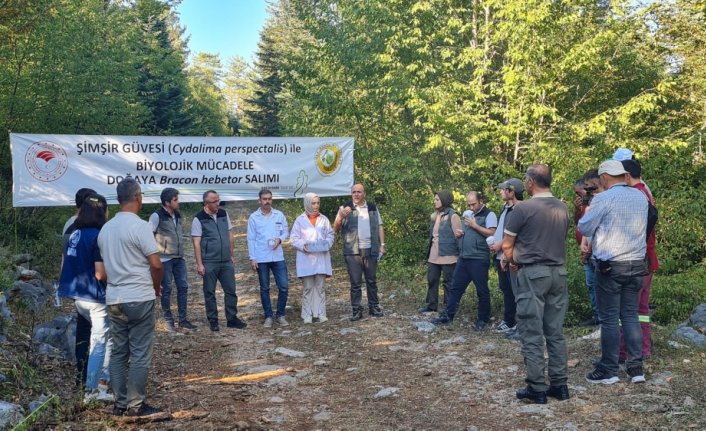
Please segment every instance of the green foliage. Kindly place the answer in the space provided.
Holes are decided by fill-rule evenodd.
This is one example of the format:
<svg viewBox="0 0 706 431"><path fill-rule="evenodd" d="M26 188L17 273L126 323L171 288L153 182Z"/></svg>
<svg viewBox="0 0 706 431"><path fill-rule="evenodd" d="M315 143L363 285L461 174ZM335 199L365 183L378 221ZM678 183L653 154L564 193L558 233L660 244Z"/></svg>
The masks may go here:
<svg viewBox="0 0 706 431"><path fill-rule="evenodd" d="M703 282L706 278L706 268L704 264L694 266L685 272L668 276L656 275L653 278L650 304L655 306L653 320L662 324L679 323L687 320L695 307L703 303L706 296L706 286Z"/></svg>

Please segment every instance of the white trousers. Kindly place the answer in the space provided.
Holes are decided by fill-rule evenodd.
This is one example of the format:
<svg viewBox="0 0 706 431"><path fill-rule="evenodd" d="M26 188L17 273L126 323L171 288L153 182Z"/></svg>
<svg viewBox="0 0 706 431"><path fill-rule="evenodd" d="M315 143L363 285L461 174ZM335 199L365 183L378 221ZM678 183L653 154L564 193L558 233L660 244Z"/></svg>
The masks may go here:
<svg viewBox="0 0 706 431"><path fill-rule="evenodd" d="M324 287L324 283L326 276L323 274L318 274L309 276L301 277L303 288L302 309L301 316L303 319L310 318L326 318L326 303Z"/></svg>

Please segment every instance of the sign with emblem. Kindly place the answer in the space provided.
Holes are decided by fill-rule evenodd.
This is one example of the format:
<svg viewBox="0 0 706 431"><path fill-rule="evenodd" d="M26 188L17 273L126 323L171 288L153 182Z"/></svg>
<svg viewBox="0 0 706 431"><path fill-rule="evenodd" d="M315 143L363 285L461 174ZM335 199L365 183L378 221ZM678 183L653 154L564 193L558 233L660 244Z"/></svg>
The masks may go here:
<svg viewBox="0 0 706 431"><path fill-rule="evenodd" d="M13 207L73 205L74 193L82 187L92 188L107 198L110 203L116 203L116 184L129 175L136 179L141 185L145 203L158 203L161 190L167 187L179 189L181 202L201 202L203 193L211 189L218 192L222 200L256 200L260 189L270 189L275 199L301 198L306 192L314 192L321 196L349 195L354 179L354 139L345 137L311 138L171 137L137 136L27 134L10 133L13 171Z"/></svg>

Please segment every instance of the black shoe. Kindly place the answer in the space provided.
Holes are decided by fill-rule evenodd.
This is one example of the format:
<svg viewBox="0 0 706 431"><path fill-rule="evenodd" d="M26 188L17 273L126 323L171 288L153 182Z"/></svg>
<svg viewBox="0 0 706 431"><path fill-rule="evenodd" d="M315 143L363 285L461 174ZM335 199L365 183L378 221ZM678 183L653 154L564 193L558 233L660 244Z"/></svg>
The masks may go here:
<svg viewBox="0 0 706 431"><path fill-rule="evenodd" d="M538 392L534 391L528 387L525 388L521 388L516 391L516 397L519 399L528 400L534 403L539 404L547 404L547 396L546 392Z"/></svg>
<svg viewBox="0 0 706 431"><path fill-rule="evenodd" d="M373 317L383 317L384 315L382 309L378 306L374 307L369 309L369 315Z"/></svg>
<svg viewBox="0 0 706 431"><path fill-rule="evenodd" d="M237 317L236 317L232 320L227 322L227 327L230 328L243 329L247 327L247 323L241 320Z"/></svg>
<svg viewBox="0 0 706 431"><path fill-rule="evenodd" d="M438 311L434 308L432 308L428 306L424 306L418 309L419 314L420 313L425 313Z"/></svg>
<svg viewBox="0 0 706 431"><path fill-rule="evenodd" d="M198 327L187 320L186 320L179 322L179 327L191 330L197 330L198 328Z"/></svg>
<svg viewBox="0 0 706 431"><path fill-rule="evenodd" d="M130 408L125 412L125 416L132 417L144 417L163 413L164 411L162 409L148 405L148 404L143 402L138 408Z"/></svg>
<svg viewBox="0 0 706 431"><path fill-rule="evenodd" d="M112 416L124 416L126 412L127 409L123 407L114 406L112 410Z"/></svg>
<svg viewBox="0 0 706 431"><path fill-rule="evenodd" d="M362 309L356 309L357 310L354 310L351 319L350 317L350 321L357 321L362 319L363 315Z"/></svg>
<svg viewBox="0 0 706 431"><path fill-rule="evenodd" d="M567 385L562 385L558 386L550 386L546 392L546 396L555 398L560 401L567 400L570 398L569 390Z"/></svg>
<svg viewBox="0 0 706 431"><path fill-rule="evenodd" d="M579 326L584 327L596 326L599 325L600 322L596 319L592 317L592 318L585 320L579 323Z"/></svg>
<svg viewBox="0 0 706 431"><path fill-rule="evenodd" d="M431 323L438 326L443 325L448 325L453 321L447 315L443 314L436 318L431 320Z"/></svg>
<svg viewBox="0 0 706 431"><path fill-rule="evenodd" d="M209 324L211 331L216 332L220 331L218 322L209 322Z"/></svg>
<svg viewBox="0 0 706 431"><path fill-rule="evenodd" d="M479 332L483 331L486 327L488 323L489 322L482 321L478 320L480 321L476 321L476 322L473 329L474 331Z"/></svg>

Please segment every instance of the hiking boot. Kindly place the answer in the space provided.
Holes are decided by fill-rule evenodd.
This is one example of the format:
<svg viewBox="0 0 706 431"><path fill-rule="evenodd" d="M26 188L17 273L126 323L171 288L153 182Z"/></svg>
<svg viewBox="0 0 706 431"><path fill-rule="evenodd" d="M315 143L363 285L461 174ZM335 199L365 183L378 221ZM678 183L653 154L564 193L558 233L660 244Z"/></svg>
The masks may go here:
<svg viewBox="0 0 706 431"><path fill-rule="evenodd" d="M361 320L363 316L363 312L362 309L355 309L354 311L353 309L352 317L349 319L352 321L356 321Z"/></svg>
<svg viewBox="0 0 706 431"><path fill-rule="evenodd" d="M264 322L263 325L264 328L271 328L273 325L273 320L271 317L267 317Z"/></svg>
<svg viewBox="0 0 706 431"><path fill-rule="evenodd" d="M597 367L591 372L586 375L586 379L588 382L597 384L599 383L608 385L613 384L619 382L619 376L611 376L607 373L601 368Z"/></svg>
<svg viewBox="0 0 706 431"><path fill-rule="evenodd" d="M643 368L640 364L635 366L627 367L626 372L631 379L631 383L645 383L646 380L644 374Z"/></svg>
<svg viewBox="0 0 706 431"><path fill-rule="evenodd" d="M196 330L199 328L198 327L187 320L184 320L179 323L179 327L182 328L190 330Z"/></svg>
<svg viewBox="0 0 706 431"><path fill-rule="evenodd" d="M535 391L528 387L525 388L521 388L516 391L516 396L518 399L527 400L537 404L547 404L547 394L542 391Z"/></svg>
<svg viewBox="0 0 706 431"><path fill-rule="evenodd" d="M289 324L286 319L285 316L278 316L276 319L277 324L284 327L289 326Z"/></svg>
<svg viewBox="0 0 706 431"><path fill-rule="evenodd" d="M567 385L562 385L558 386L550 386L546 393L547 396L555 398L560 401L567 400L570 398L569 390Z"/></svg>
<svg viewBox="0 0 706 431"><path fill-rule="evenodd" d="M227 327L230 328L243 329L247 327L247 323L246 323L237 317L236 317L232 320L227 322Z"/></svg>
<svg viewBox="0 0 706 431"><path fill-rule="evenodd" d="M379 306L376 306L369 309L369 315L371 315L373 317L383 317L384 315L383 311L382 310Z"/></svg>
<svg viewBox="0 0 706 431"><path fill-rule="evenodd" d="M428 313L437 311L437 310L428 306L424 306L418 309L419 314L420 313Z"/></svg>
<svg viewBox="0 0 706 431"><path fill-rule="evenodd" d="M112 410L112 416L124 416L126 412L127 409L123 407L114 406Z"/></svg>
<svg viewBox="0 0 706 431"><path fill-rule="evenodd" d="M163 413L164 412L161 408L151 406L148 404L143 402L139 407L134 407L130 408L125 412L125 416L132 417L143 417L150 416Z"/></svg>
<svg viewBox="0 0 706 431"><path fill-rule="evenodd" d="M507 333L507 332L515 329L516 325L511 326L507 324L508 323L503 320L495 327L495 331L501 333Z"/></svg>

